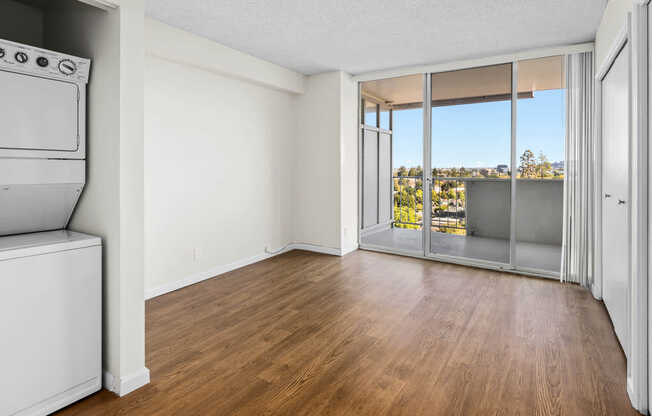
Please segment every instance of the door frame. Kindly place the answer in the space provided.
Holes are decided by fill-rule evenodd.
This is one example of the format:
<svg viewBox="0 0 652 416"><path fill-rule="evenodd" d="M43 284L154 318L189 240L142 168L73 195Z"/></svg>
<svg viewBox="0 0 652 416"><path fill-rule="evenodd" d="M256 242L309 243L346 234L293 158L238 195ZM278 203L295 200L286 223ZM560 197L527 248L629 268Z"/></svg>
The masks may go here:
<svg viewBox="0 0 652 416"><path fill-rule="evenodd" d="M601 300L603 296L603 256L602 237L603 215L602 198L604 191L602 177L603 173L602 152L603 147L602 124L602 82L615 60L624 48L628 48L630 62L629 85L630 116L629 121L629 153L630 165L629 169L630 187L628 191L628 212L630 232L630 243L629 286L627 304L627 335L628 339L627 380L627 391L633 407L642 413L647 413L649 392L648 387L648 297L648 236L648 183L648 119L648 0L637 0L634 5L632 14L628 14L620 31L611 46L607 55L598 68L595 79L596 115L596 141L600 154L596 159L595 214L596 248L594 260L595 277L592 289L594 297Z"/></svg>
<svg viewBox="0 0 652 416"><path fill-rule="evenodd" d="M594 42L529 50L503 55L431 65L401 68L391 70L371 72L354 76L353 80L357 83L358 129L358 175L359 179L358 204L359 219L362 219L362 150L363 130L361 126L361 82L411 75L420 75L424 77L423 83L424 97L429 97L431 92L431 74L437 73L503 64L512 64L512 85L517 81L516 74L518 61L587 52L594 52ZM362 242L363 233L358 225L358 248L369 250L462 265L502 271L524 275L553 279L559 279L561 273L525 267L516 267L512 264L487 261L447 255L430 253L430 239L425 226L422 228L423 250L417 251L384 247ZM430 188L432 177L430 152L431 140L430 130L431 118L430 109L426 98L424 98L423 131L423 152L424 158L423 169L424 201L426 201L426 188ZM518 97L513 86L512 91L512 142L516 139L516 108L515 103ZM431 214L424 209L423 218L424 224L427 224ZM510 209L510 224L514 221L515 209ZM514 166L510 166L513 176L515 173ZM513 155L510 165L515 164ZM512 198L516 197L512 188Z"/></svg>
<svg viewBox="0 0 652 416"><path fill-rule="evenodd" d="M424 97L431 97L432 91L432 75L444 72L510 64L511 68L511 108L510 131L510 193L509 216L510 231L509 242L509 259L507 263L449 255L431 252L430 241L430 230L424 225L431 223L431 211L424 208L423 224L424 258L440 261L486 268L544 278L559 279L561 273L552 271L517 265L515 261L516 257L517 225L517 182L518 156L517 152L518 104L518 70L519 62L527 60L556 56L562 56L563 64L565 70L566 54L577 53L576 46L566 52L559 52L559 49L552 49L538 53L526 53L512 56L506 61L493 61L489 64L470 67L460 67L456 69L425 73L424 88ZM428 101L424 98L423 161L424 187L428 187L428 192L424 192L424 207L431 202L432 168L431 164L432 146L432 118L431 109ZM592 47L587 51L593 51Z"/></svg>

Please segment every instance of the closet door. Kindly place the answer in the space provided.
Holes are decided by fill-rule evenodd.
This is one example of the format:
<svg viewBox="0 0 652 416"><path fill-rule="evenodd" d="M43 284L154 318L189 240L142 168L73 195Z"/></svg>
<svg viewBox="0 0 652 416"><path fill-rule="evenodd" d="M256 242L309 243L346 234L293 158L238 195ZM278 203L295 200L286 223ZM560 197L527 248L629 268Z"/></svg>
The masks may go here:
<svg viewBox="0 0 652 416"><path fill-rule="evenodd" d="M628 320L627 316L630 267L630 234L629 201L630 186L629 169L629 54L627 45L620 53L602 82L602 121L603 145L603 298L613 324L615 332L625 353L628 354Z"/></svg>

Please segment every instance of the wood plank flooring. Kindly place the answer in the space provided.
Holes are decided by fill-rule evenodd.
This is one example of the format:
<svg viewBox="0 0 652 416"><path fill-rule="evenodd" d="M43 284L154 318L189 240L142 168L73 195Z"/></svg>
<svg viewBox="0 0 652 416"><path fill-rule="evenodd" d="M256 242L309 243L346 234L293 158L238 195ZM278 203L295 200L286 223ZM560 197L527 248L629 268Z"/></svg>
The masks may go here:
<svg viewBox="0 0 652 416"><path fill-rule="evenodd" d="M360 250L341 258L299 251L294 251L148 301L147 306L147 364L151 371L151 384L121 399L104 390L62 411L61 415L501 415L635 415L626 394L626 364L603 304L594 300L589 293L573 285Z"/></svg>

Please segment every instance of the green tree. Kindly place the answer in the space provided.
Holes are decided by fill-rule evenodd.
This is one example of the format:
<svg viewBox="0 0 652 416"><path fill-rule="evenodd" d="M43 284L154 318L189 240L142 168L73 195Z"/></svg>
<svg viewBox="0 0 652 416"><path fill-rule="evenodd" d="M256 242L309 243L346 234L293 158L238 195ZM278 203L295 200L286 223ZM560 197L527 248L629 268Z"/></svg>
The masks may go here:
<svg viewBox="0 0 652 416"><path fill-rule="evenodd" d="M417 177L422 176L423 172L422 168L420 166L418 167L413 167L409 169L407 177L408 176L413 177Z"/></svg>
<svg viewBox="0 0 652 416"><path fill-rule="evenodd" d="M520 157L520 165L519 169L521 177L526 178L532 178L536 177L537 171L537 166L534 154L531 150L527 149Z"/></svg>
<svg viewBox="0 0 652 416"><path fill-rule="evenodd" d="M539 177L544 178L552 176L551 172L552 170L552 166L550 162L543 152L541 150L537 159L537 170Z"/></svg>

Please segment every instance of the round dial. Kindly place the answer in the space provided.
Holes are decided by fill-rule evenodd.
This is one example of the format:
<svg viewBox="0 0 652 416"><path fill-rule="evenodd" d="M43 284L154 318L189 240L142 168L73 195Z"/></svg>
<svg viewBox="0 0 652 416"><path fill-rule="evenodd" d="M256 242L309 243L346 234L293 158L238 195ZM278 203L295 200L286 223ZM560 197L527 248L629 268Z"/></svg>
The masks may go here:
<svg viewBox="0 0 652 416"><path fill-rule="evenodd" d="M49 61L47 58L43 57L39 57L36 61L39 67L46 67L49 65Z"/></svg>
<svg viewBox="0 0 652 416"><path fill-rule="evenodd" d="M60 61L60 62L58 66L60 72L65 75L71 75L75 73L77 69L76 65L73 61L67 59Z"/></svg>
<svg viewBox="0 0 652 416"><path fill-rule="evenodd" d="M5 54L5 50L2 48L0 48L0 58L4 58Z"/></svg>
<svg viewBox="0 0 652 416"><path fill-rule="evenodd" d="M15 60L19 63L26 63L29 59L28 55L26 53L22 52L17 52L14 57L15 57Z"/></svg>

